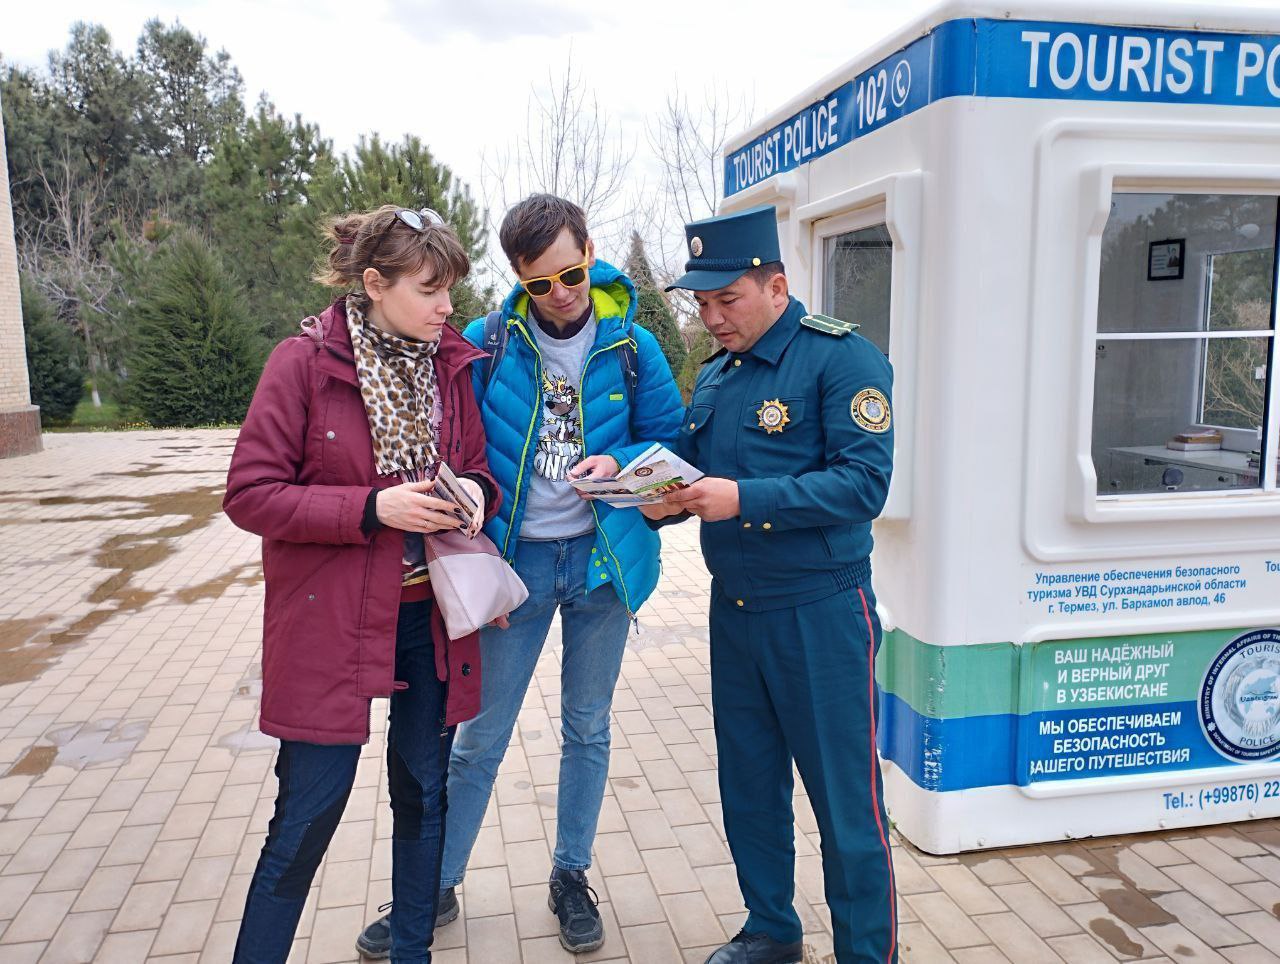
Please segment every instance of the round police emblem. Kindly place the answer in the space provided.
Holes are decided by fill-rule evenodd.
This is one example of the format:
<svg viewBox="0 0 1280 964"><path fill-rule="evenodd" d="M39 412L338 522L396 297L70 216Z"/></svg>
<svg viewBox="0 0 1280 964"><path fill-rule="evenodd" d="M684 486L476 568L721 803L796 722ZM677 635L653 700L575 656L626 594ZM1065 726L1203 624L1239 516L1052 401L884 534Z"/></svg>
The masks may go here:
<svg viewBox="0 0 1280 964"><path fill-rule="evenodd" d="M701 257L703 250L703 243L701 238L695 235L690 241L690 250L693 257Z"/></svg>
<svg viewBox="0 0 1280 964"><path fill-rule="evenodd" d="M757 411L759 427L764 428L767 434L781 432L790 421L788 407L779 399L764 401Z"/></svg>
<svg viewBox="0 0 1280 964"><path fill-rule="evenodd" d="M648 466L642 466L633 471L635 475L642 478L653 474L653 468Z"/></svg>
<svg viewBox="0 0 1280 964"><path fill-rule="evenodd" d="M858 425L867 431L878 434L887 432L891 424L891 410L887 397L875 388L865 388L856 394L851 403L851 416Z"/></svg>
<svg viewBox="0 0 1280 964"><path fill-rule="evenodd" d="M1270 759L1280 753L1280 629L1258 629L1239 635L1222 649L1208 669L1201 687L1198 704L1201 727L1207 739L1220 754L1231 760L1253 762Z"/></svg>

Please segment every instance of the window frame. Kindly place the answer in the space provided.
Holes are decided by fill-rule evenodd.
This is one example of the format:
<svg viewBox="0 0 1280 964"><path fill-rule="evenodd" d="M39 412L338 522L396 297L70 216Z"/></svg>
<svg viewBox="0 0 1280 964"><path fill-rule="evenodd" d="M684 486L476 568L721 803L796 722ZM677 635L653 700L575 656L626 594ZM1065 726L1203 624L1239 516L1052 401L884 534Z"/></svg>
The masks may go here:
<svg viewBox="0 0 1280 964"><path fill-rule="evenodd" d="M890 239L891 268L890 289L890 304L888 324L889 348L885 355L891 357L896 346L893 303L894 297L894 280L898 266L898 245L894 242L893 233L889 226L885 205L881 203L816 222L814 226L814 253L812 265L812 290L819 312L830 314L825 303L826 261L826 247L828 242L844 235L883 226ZM857 319L847 319L856 323Z"/></svg>
<svg viewBox="0 0 1280 964"><path fill-rule="evenodd" d="M1116 193L1258 195L1280 198L1280 179L1272 167L1223 165L1203 173L1190 166L1172 165L1162 172L1163 165L1116 163L1083 170L1084 203L1095 212L1085 262L1085 297L1081 307L1086 317L1082 333L1079 391L1080 406L1076 432L1078 499L1068 513L1082 521L1098 523L1158 522L1179 519L1211 519L1272 515L1280 501L1275 460L1280 456L1280 378L1276 368L1280 361L1280 338L1272 337L1268 361L1269 379L1265 394L1269 424L1264 426L1261 487L1204 491L1111 494L1099 493L1092 453L1096 347L1099 339L1142 340L1148 333L1099 332L1098 299L1102 271L1101 244L1113 197ZM1280 299L1280 255L1277 259L1272 302L1272 333L1277 329L1277 303ZM1280 223L1276 235L1280 245ZM1206 334L1193 332L1181 336Z"/></svg>
<svg viewBox="0 0 1280 964"><path fill-rule="evenodd" d="M1207 345L1213 339L1269 338L1271 342L1267 355L1267 384L1264 390L1263 434L1260 450L1263 459L1259 474L1259 485L1232 489L1205 489L1182 492L1098 493L1097 499L1110 501L1161 500L1191 497L1201 499L1244 494L1275 494L1277 490L1277 473L1274 455L1267 459L1268 451L1274 452L1280 414L1276 407L1277 402L1274 373L1277 362L1276 331L1277 300L1280 296L1280 193L1240 188L1216 190L1181 190L1164 186L1144 188L1113 184L1112 199L1118 194L1251 196L1275 198L1277 211L1276 234L1272 239L1273 265L1270 328L1263 330L1230 329L1214 332L1206 328L1180 331L1106 332L1098 330L1096 304L1095 308L1094 345L1104 341L1196 341L1202 354L1200 364L1201 374L1199 414L1203 414L1204 369L1207 364ZM1210 306L1211 275L1207 275L1200 312L1205 321ZM1097 267L1097 282L1100 290L1103 265L1100 258ZM1224 431L1248 433L1227 427ZM1097 400L1094 394L1093 403L1095 418ZM1210 260L1215 254L1205 253Z"/></svg>
<svg viewBox="0 0 1280 964"><path fill-rule="evenodd" d="M893 398L895 438L894 472L885 506L879 517L883 520L904 520L912 517L915 453L915 423L920 294L923 276L923 249L924 175L919 169L889 174L795 207L792 214L797 247L808 253L807 276L813 301L809 308L816 311L823 295L825 259L822 255L826 237L883 223L887 228L892 244L889 359L895 372Z"/></svg>
<svg viewBox="0 0 1280 964"><path fill-rule="evenodd" d="M1225 441L1229 440L1235 451L1249 451L1256 436L1254 430L1246 429L1209 422L1204 416L1207 400L1209 358L1208 343L1210 338L1202 338L1204 343L1200 367L1199 414L1197 425L1216 429L1222 433ZM1280 242L1273 239L1273 246L1235 251L1214 251L1205 253L1206 263L1202 310L1207 332L1208 317L1212 309L1214 259L1225 255L1249 253L1256 251L1271 251L1274 269L1280 261ZM1232 331L1236 338L1263 337L1276 338L1276 308L1280 285L1280 277L1273 277L1273 287L1270 312L1271 328L1266 330L1236 329ZM1263 431L1265 436L1267 416L1267 391L1264 385ZM1277 231L1280 232L1280 197L1277 201ZM1267 376L1268 382L1272 376L1270 361L1268 361Z"/></svg>

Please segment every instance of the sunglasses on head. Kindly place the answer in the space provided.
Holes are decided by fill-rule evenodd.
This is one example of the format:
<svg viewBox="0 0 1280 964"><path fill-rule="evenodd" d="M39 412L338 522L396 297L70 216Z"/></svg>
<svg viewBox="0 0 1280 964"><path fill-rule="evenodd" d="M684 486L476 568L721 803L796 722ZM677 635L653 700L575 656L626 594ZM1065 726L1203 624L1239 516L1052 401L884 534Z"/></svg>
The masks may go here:
<svg viewBox="0 0 1280 964"><path fill-rule="evenodd" d="M425 207L417 210L405 209L399 209L395 211L395 216L382 231L374 247L369 256L369 261L373 260L390 230L398 223L402 223L416 232L421 233L432 227L440 227L446 224L444 219L439 213L432 209Z"/></svg>
<svg viewBox="0 0 1280 964"><path fill-rule="evenodd" d="M584 283L588 276L588 261L583 263L567 268L556 274L530 279L521 279L520 283L529 295L536 298L542 298L549 295L557 281L566 288L574 288Z"/></svg>

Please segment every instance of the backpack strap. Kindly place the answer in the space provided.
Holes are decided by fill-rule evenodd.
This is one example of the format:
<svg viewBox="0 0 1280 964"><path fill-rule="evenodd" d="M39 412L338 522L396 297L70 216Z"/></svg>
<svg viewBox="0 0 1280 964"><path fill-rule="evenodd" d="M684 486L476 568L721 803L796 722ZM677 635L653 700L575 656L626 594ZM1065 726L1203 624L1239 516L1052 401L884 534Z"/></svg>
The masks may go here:
<svg viewBox="0 0 1280 964"><path fill-rule="evenodd" d="M489 354L486 364L483 383L486 390L501 359L505 353L508 337L507 326L502 323L502 314L501 310L490 311L485 320L481 349Z"/></svg>
<svg viewBox="0 0 1280 964"><path fill-rule="evenodd" d="M628 407L632 405L639 378L637 348L634 340L629 340L617 349L627 397Z"/></svg>

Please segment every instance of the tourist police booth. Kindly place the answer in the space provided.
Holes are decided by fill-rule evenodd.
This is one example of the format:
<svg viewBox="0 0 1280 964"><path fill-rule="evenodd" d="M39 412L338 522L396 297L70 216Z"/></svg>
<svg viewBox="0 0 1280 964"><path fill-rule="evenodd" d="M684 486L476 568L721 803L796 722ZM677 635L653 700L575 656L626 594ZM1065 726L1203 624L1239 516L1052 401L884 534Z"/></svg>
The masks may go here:
<svg viewBox="0 0 1280 964"><path fill-rule="evenodd" d="M874 578L886 631L876 670L882 697L879 736L890 815L911 842L936 853L1280 815L1280 387L1276 343L1277 208L1280 195L1280 13L1203 5L1203 13L1179 13L1164 4L1027 2L1019 7L945 4L805 91L727 146L723 213L774 203L791 287L810 309L855 322L895 366L896 467L887 507L875 528Z"/></svg>

